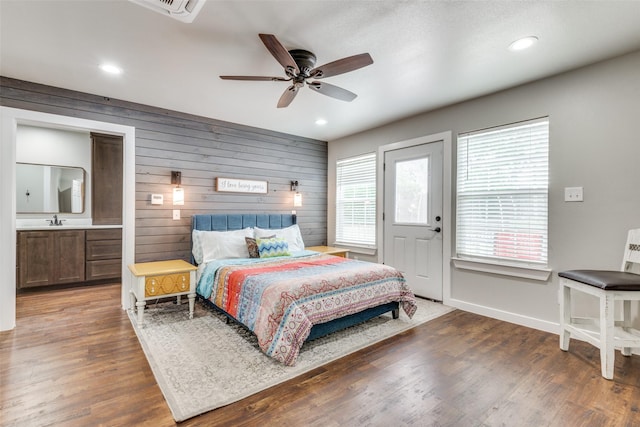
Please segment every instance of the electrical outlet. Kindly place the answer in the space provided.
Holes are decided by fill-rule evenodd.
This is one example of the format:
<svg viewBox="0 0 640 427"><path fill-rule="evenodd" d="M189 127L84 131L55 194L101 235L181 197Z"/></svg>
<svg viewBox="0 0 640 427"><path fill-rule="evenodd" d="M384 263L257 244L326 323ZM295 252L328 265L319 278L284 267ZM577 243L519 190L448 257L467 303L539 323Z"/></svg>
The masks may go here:
<svg viewBox="0 0 640 427"><path fill-rule="evenodd" d="M180 210L173 210L173 220L180 220Z"/></svg>
<svg viewBox="0 0 640 427"><path fill-rule="evenodd" d="M582 202L583 200L583 187L565 187L565 196L564 200L567 202Z"/></svg>

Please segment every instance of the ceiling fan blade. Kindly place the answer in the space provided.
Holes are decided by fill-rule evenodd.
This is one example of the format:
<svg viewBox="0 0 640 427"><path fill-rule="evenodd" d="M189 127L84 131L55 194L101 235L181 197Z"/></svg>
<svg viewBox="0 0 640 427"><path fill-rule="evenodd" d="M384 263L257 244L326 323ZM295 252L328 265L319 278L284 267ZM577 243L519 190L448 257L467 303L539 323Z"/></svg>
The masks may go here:
<svg viewBox="0 0 640 427"><path fill-rule="evenodd" d="M340 87L323 82L313 81L315 82L307 83L309 87L322 94L330 97L344 101L349 102L353 101L357 96L356 94Z"/></svg>
<svg viewBox="0 0 640 427"><path fill-rule="evenodd" d="M277 105L277 108L283 108L288 106L293 100L297 94L298 92L298 87L294 85L290 85L285 91L282 95Z"/></svg>
<svg viewBox="0 0 640 427"><path fill-rule="evenodd" d="M268 34L259 34L259 36L266 47L269 51L276 59L286 70L291 69L296 75L300 73L300 71L296 63L290 54L287 50L278 40L274 35Z"/></svg>
<svg viewBox="0 0 640 427"><path fill-rule="evenodd" d="M218 76L222 79L227 80L232 80L255 81L288 81L292 79L287 79L280 77L255 76L230 76L224 75L226 76Z"/></svg>
<svg viewBox="0 0 640 427"><path fill-rule="evenodd" d="M373 60L369 54L370 53L364 53L340 59L315 68L310 72L310 76L314 78L319 79L341 74L359 69L372 64Z"/></svg>

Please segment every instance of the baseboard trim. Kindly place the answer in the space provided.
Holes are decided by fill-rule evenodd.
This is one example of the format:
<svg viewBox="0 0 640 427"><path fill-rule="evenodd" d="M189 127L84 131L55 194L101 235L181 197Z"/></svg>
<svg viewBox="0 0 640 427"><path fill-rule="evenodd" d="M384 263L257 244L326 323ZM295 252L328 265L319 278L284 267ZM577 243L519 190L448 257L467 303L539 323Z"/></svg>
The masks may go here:
<svg viewBox="0 0 640 427"><path fill-rule="evenodd" d="M550 322L511 312L501 310L490 307L475 304L452 298L447 303L447 305L466 311L485 316L527 327L559 335L559 323Z"/></svg>
<svg viewBox="0 0 640 427"><path fill-rule="evenodd" d="M456 299L450 299L445 303L450 306L461 310L507 322L535 329L554 334L559 336L560 324L535 318L480 305L471 303ZM632 355L640 355L640 349L632 351ZM573 336L571 339L580 339Z"/></svg>

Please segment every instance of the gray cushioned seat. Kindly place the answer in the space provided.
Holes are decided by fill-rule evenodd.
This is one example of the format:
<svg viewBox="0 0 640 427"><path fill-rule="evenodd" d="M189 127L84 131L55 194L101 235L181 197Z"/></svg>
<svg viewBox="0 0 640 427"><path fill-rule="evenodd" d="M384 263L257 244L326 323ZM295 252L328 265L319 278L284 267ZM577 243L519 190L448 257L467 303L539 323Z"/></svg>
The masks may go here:
<svg viewBox="0 0 640 427"><path fill-rule="evenodd" d="M567 271L558 272L558 276L562 277L606 290L633 291L640 291L640 275L636 274L619 271L587 270L571 270Z"/></svg>

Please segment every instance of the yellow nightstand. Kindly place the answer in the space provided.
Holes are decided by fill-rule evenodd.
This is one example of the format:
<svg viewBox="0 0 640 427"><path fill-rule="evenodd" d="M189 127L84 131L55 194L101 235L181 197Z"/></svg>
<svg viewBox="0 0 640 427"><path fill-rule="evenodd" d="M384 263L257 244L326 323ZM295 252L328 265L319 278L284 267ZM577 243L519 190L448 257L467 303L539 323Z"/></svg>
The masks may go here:
<svg viewBox="0 0 640 427"><path fill-rule="evenodd" d="M348 258L349 249L346 249L327 246L313 246L304 248L307 250L319 252L341 257Z"/></svg>
<svg viewBox="0 0 640 427"><path fill-rule="evenodd" d="M134 277L133 284L131 291L132 302L137 308L137 321L140 326L143 322L144 309L147 300L156 299L162 297L177 297L179 302L180 296L187 295L189 300L189 318L192 319L194 310L196 281L195 276L196 267L189 263L182 260L163 261L132 264L128 266Z"/></svg>

